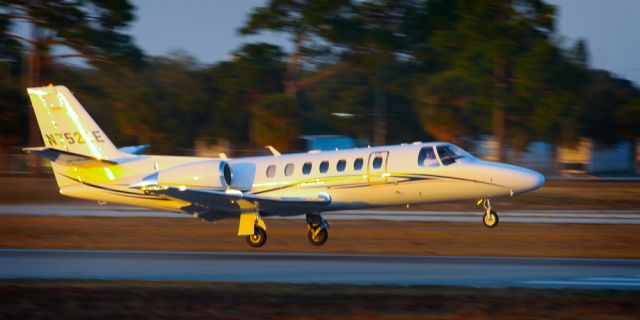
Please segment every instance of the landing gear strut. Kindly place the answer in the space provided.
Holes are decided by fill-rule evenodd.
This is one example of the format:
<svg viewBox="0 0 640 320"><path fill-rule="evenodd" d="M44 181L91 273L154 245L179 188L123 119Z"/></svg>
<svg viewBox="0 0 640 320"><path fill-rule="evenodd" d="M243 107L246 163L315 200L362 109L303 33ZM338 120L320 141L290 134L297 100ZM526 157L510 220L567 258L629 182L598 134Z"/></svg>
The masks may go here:
<svg viewBox="0 0 640 320"><path fill-rule="evenodd" d="M483 217L483 221L484 225L488 228L493 228L497 226L499 221L498 215L497 214L492 208L490 200L491 199L485 198L484 199L480 199L477 204L478 205L483 204L484 210L485 208L485 213Z"/></svg>
<svg viewBox="0 0 640 320"><path fill-rule="evenodd" d="M310 243L316 246L320 246L324 244L328 239L328 231L329 225L327 221L319 214L308 214L306 215L308 234L308 239Z"/></svg>
<svg viewBox="0 0 640 320"><path fill-rule="evenodd" d="M240 218L238 230L238 236L245 236L246 242L251 246L255 248L261 247L265 244L267 239L267 235L266 230L267 228L265 223L260 216L257 206L252 207L247 207L245 212L241 213Z"/></svg>

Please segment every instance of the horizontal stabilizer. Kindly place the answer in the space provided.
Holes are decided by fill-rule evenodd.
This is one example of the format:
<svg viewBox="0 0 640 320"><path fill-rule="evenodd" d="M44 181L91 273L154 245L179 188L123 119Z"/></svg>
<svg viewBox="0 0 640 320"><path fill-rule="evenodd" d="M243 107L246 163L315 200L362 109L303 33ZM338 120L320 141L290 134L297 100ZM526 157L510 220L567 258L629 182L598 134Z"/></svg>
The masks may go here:
<svg viewBox="0 0 640 320"><path fill-rule="evenodd" d="M23 151L34 154L38 156L60 164L81 167L102 167L110 165L116 165L118 162L103 159L99 159L87 156L51 148L47 147L37 147L33 148L23 148Z"/></svg>
<svg viewBox="0 0 640 320"><path fill-rule="evenodd" d="M132 154L136 155L141 153L150 148L150 145L146 144L143 145L129 146L122 147L118 149L121 152Z"/></svg>

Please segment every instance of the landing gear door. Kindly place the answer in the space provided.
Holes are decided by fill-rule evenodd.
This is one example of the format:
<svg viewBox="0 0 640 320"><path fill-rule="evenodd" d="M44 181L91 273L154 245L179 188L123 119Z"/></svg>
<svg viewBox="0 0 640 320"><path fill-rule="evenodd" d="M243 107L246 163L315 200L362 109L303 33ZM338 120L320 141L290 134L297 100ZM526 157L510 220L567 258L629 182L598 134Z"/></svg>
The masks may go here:
<svg viewBox="0 0 640 320"><path fill-rule="evenodd" d="M371 184L379 184L386 183L389 175L387 172L387 167L388 151L381 151L379 152L372 152L369 157L368 164L368 182Z"/></svg>

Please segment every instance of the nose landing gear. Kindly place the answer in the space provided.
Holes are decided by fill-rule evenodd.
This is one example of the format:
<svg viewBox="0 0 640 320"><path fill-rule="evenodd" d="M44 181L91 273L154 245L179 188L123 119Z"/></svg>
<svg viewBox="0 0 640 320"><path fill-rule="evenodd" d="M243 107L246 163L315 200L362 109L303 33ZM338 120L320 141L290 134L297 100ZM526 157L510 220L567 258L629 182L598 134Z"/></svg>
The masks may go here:
<svg viewBox="0 0 640 320"><path fill-rule="evenodd" d="M491 199L485 198L481 199L477 202L478 206L482 204L485 210L485 213L483 217L483 221L484 225L488 228L493 228L497 226L499 221L499 218L497 214L492 208L490 200Z"/></svg>
<svg viewBox="0 0 640 320"><path fill-rule="evenodd" d="M308 214L306 215L308 234L308 239L310 243L316 246L320 246L324 244L328 239L328 231L329 225L327 221L319 214Z"/></svg>

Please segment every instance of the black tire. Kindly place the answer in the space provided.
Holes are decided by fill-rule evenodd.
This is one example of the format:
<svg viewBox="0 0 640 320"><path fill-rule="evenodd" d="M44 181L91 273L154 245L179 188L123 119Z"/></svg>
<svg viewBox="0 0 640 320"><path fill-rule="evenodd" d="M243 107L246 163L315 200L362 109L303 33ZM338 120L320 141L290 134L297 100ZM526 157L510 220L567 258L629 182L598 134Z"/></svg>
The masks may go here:
<svg viewBox="0 0 640 320"><path fill-rule="evenodd" d="M490 214L485 214L483 217L483 224L488 228L493 228L497 226L499 222L499 218L496 212L492 210L488 213Z"/></svg>
<svg viewBox="0 0 640 320"><path fill-rule="evenodd" d="M255 227L253 235L247 235L246 238L247 243L251 246L257 248L263 246L266 242L267 238L267 234L265 230L260 227Z"/></svg>
<svg viewBox="0 0 640 320"><path fill-rule="evenodd" d="M321 228L318 233L316 237L313 236L314 231L313 229L309 229L308 234L308 238L310 243L316 246L320 246L324 244L328 239L328 232L325 228Z"/></svg>

